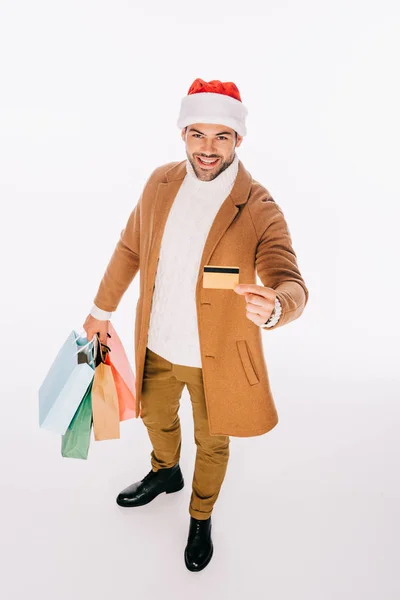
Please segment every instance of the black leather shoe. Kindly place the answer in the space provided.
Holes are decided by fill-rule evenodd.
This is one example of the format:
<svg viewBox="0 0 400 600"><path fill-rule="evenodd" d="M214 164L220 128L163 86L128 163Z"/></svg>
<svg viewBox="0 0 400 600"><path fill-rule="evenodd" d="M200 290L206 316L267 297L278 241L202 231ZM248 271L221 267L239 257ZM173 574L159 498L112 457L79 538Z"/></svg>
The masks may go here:
<svg viewBox="0 0 400 600"><path fill-rule="evenodd" d="M184 486L184 482L179 463L172 467L160 469L156 472L152 470L140 481L133 483L118 494L116 501L118 505L125 507L133 507L145 505L150 502L158 495L163 492L172 493L181 490Z"/></svg>
<svg viewBox="0 0 400 600"><path fill-rule="evenodd" d="M199 520L191 516L190 519L190 525L187 545L185 549L184 555L186 567L191 571L199 571L206 567L212 558L213 552L213 545L211 537L211 516L207 519L203 520Z"/></svg>

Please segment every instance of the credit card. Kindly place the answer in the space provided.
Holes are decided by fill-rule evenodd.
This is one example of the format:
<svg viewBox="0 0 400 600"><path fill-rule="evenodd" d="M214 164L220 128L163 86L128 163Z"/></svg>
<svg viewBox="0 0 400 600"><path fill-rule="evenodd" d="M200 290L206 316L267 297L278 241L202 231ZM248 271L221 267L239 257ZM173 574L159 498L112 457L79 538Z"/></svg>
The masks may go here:
<svg viewBox="0 0 400 600"><path fill-rule="evenodd" d="M234 289L235 286L239 284L239 267L227 266L205 265L203 275L203 288L224 289Z"/></svg>

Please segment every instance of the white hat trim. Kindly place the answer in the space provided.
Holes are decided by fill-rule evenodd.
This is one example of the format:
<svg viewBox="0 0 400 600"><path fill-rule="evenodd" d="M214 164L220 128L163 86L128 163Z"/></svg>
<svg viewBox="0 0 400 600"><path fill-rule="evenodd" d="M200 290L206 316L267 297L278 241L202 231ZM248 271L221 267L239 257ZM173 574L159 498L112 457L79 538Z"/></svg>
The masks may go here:
<svg viewBox="0 0 400 600"><path fill-rule="evenodd" d="M185 96L182 100L179 117L176 125L181 129L188 125L196 123L204 123L223 124L235 130L240 136L244 136L247 132L245 122L248 111L241 101L224 94L209 92L199 92Z"/></svg>

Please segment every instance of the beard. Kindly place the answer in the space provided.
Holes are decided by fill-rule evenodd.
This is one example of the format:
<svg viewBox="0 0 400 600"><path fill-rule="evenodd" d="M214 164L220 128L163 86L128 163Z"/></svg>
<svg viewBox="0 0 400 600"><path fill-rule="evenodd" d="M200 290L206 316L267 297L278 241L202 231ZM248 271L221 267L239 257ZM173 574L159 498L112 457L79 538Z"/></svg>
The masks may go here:
<svg viewBox="0 0 400 600"><path fill-rule="evenodd" d="M212 169L202 169L197 160L196 155L189 155L187 152L187 157L191 164L198 178L205 181L210 181L216 178L217 176L231 165L235 157L235 153L234 152L230 158L225 160L221 157L217 157L219 161L216 166Z"/></svg>

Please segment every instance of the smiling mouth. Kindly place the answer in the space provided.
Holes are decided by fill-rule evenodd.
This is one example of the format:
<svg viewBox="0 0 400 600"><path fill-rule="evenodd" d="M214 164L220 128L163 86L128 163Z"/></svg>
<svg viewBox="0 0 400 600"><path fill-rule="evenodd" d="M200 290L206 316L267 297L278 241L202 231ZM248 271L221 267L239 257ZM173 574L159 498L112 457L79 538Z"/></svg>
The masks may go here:
<svg viewBox="0 0 400 600"><path fill-rule="evenodd" d="M219 159L218 158L211 161L203 161L200 157L196 156L196 159L199 165L204 168L213 168L219 161Z"/></svg>

